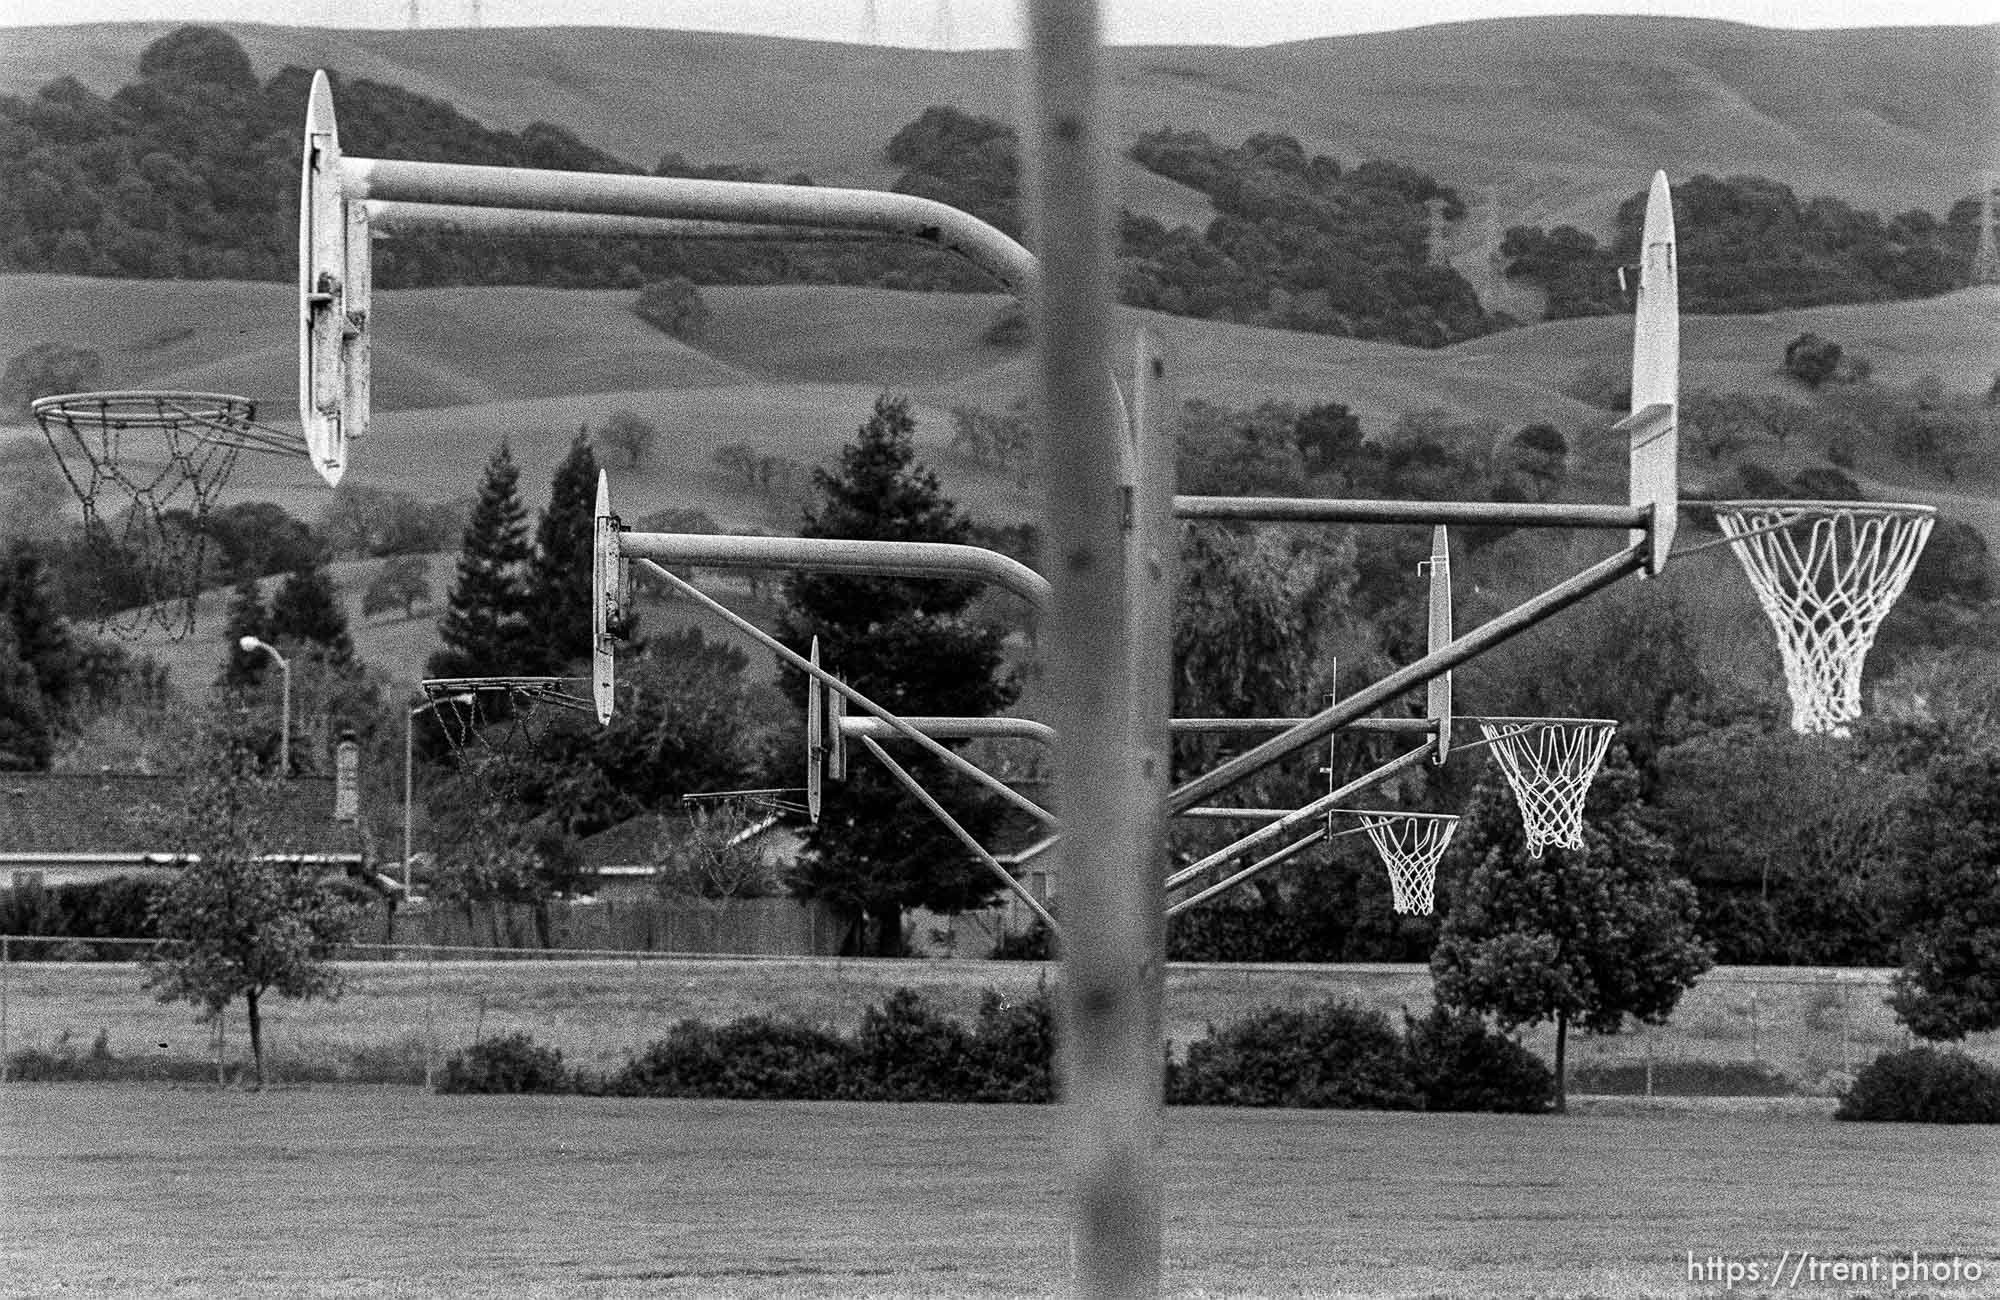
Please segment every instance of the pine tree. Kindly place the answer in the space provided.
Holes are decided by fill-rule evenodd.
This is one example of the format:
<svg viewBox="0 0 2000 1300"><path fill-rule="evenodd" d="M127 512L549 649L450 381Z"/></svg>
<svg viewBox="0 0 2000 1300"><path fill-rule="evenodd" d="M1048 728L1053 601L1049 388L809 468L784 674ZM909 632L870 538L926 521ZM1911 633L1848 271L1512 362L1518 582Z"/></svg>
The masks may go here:
<svg viewBox="0 0 2000 1300"><path fill-rule="evenodd" d="M527 579L530 639L542 658L541 672L558 676L591 654L591 619L589 606L598 464L585 432L580 431L552 478L550 499L537 524L534 552Z"/></svg>
<svg viewBox="0 0 2000 1300"><path fill-rule="evenodd" d="M528 594L525 571L531 555L525 509L518 496L518 470L504 441L488 464L478 499L465 530L453 585L439 627L443 646L430 657L426 670L431 677L464 677L532 674L540 665L528 642Z"/></svg>
<svg viewBox="0 0 2000 1300"><path fill-rule="evenodd" d="M297 642L320 649L331 663L344 664L351 660L353 649L344 608L340 602L331 577L316 552L309 552L305 563L288 575L274 596L269 615L267 640Z"/></svg>
<svg viewBox="0 0 2000 1300"><path fill-rule="evenodd" d="M969 621L963 615L979 588L970 582L800 574L787 581L778 636L802 651L816 634L831 662L859 690L900 715L982 716L1012 704L1019 687L1003 667L1003 630ZM829 789L820 823L807 837L811 853L794 887L849 913L852 946L885 956L901 952L901 912L918 906L949 914L989 902L1000 886L929 813L875 765L861 761L850 766L847 781ZM969 538L971 523L942 492L935 475L915 461L909 402L884 394L843 454L839 473L815 472L818 507L808 512L800 533L812 537L963 543ZM975 836L997 824L998 802L967 780L939 773L932 764L925 784ZM804 700L805 675L790 670L784 684L793 699Z"/></svg>

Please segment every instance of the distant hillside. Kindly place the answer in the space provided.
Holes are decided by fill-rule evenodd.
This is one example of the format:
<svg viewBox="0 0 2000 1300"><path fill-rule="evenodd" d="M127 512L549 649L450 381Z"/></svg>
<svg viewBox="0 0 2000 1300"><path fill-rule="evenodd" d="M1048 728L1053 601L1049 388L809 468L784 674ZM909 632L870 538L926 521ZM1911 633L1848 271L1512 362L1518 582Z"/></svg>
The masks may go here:
<svg viewBox="0 0 2000 1300"><path fill-rule="evenodd" d="M1889 213L1918 205L1937 212L1973 190L1995 133L1995 27L1787 31L1676 17L1511 18L1257 48L1135 47L1110 51L1122 139L1169 125L1233 141L1262 130L1295 134L1307 149L1352 162L1375 156L1405 160L1496 206L1504 225L1572 223L1607 235L1616 204L1660 166L1673 175L1753 173ZM704 33L582 28L331 31L227 23L263 77L286 65L329 66L448 100L492 127L516 130L536 120L560 123L588 143L643 167L667 152L808 173L827 183L884 184L894 176L881 142L932 103L1013 120L1020 77L1009 51L935 52ZM24 93L64 73L105 94L127 81L139 52L173 25L144 23L15 28L0 43L0 93ZM1126 205L1170 222L1200 199L1124 164Z"/></svg>
<svg viewBox="0 0 2000 1300"><path fill-rule="evenodd" d="M667 507L702 508L720 523L789 528L796 519L788 505L744 490L712 461L715 448L738 441L808 464L828 461L885 388L913 396L927 456L943 464L950 486L983 516L1007 520L1039 508L1014 479L957 465L945 454L958 404L1000 412L1027 393L1029 355L983 341L999 297L801 286L709 289L710 333L700 349L676 342L636 321L628 292L497 288L389 291L378 295L375 318L376 424L350 458L354 480L440 499L470 495L484 460L505 436L522 466L522 492L535 504L576 428L628 408L661 427L660 451L636 472L613 465L621 511L631 517ZM1345 402L1376 435L1406 412L1442 406L1459 418L1491 417L1510 430L1545 420L1574 436L1601 426L1605 416L1562 391L1591 368L1617 375L1629 364L1630 319L1597 318L1526 327L1436 351L1129 311L1123 319L1152 328L1175 355L1182 394L1246 408L1269 399ZM292 424L295 382L291 292L279 285L16 276L0 280L0 357L46 339L83 343L103 353L110 387L213 387L264 399L266 419ZM1757 316L1687 318L1683 327L1685 388L1799 394L1780 368L1785 343L1809 329L1872 361L1877 381L1901 387L1934 373L1959 395L1984 394L2000 354L2000 290L1986 288L1919 302L1833 307ZM276 500L306 519L318 513L325 489L301 466L257 456L243 460L236 479L243 495ZM1980 451L1944 490L1975 496L2000 484L2000 452ZM1682 472L1692 481L1724 470L1689 457ZM1884 484L1917 482L1907 472L1881 467Z"/></svg>

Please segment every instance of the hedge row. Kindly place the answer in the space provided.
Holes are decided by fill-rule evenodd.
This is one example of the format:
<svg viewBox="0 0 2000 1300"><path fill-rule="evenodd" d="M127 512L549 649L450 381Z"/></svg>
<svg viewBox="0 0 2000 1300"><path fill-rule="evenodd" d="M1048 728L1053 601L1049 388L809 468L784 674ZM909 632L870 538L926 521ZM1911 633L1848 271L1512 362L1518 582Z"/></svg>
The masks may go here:
<svg viewBox="0 0 2000 1300"><path fill-rule="evenodd" d="M1054 1099L1054 1017L1046 991L1013 1003L988 990L971 1027L952 1021L911 990L900 989L866 1012L856 1033L847 1037L805 1022L750 1016L719 1025L685 1019L608 1077L567 1069L559 1053L520 1033L487 1040L450 1058L439 1087L445 1092L580 1092L629 1096L753 1099L1038 1103ZM1379 1012L1332 1000L1306 1009L1266 1008L1190 1044L1183 1061L1166 1063L1165 1099L1177 1104L1536 1112L1547 1109L1553 1098L1553 1077L1535 1056L1477 1020L1436 1010L1420 1021L1407 1016L1401 1033Z"/></svg>

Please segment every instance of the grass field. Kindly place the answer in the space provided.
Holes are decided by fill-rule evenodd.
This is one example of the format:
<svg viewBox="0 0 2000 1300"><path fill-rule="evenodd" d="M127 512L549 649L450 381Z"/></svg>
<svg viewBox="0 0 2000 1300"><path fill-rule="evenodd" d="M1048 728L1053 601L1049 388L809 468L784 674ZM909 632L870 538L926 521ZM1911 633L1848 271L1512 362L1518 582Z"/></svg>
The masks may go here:
<svg viewBox="0 0 2000 1300"><path fill-rule="evenodd" d="M346 965L350 986L338 1002L265 1003L266 1048L277 1080L422 1080L425 1067L483 1038L518 1030L562 1051L569 1064L608 1074L684 1017L719 1022L751 1014L799 1018L848 1032L896 987L912 987L948 1014L969 1022L987 988L1009 998L1028 995L1055 971L1038 963L957 960L663 959L643 960L367 962ZM1569 1061L1583 1091L1594 1073L1659 1066L1660 1091L1761 1090L1760 1066L1782 1077L1790 1090L1827 1095L1875 1054L1908 1042L1882 1001L1885 973L1728 968L1714 972L1686 995L1669 1025L1612 1037L1572 1036ZM206 1075L196 1063L215 1060L211 1031L184 1005L161 1005L143 991L138 967L113 963L14 963L4 969L9 1050L86 1053L101 1033L111 1054L159 1077ZM1404 1007L1421 1016L1432 1002L1429 973L1418 966L1213 966L1175 963L1167 971L1166 1033L1175 1049L1260 1007L1342 998L1382 1010L1398 1025ZM228 1015L224 1045L232 1070L248 1056L240 1007ZM2000 1034L1984 1034L1966 1045L1984 1059L2000 1062ZM1545 1026L1523 1039L1547 1061L1553 1058L1553 1033ZM1675 1084L1668 1071L1688 1066L1708 1073L1709 1083Z"/></svg>
<svg viewBox="0 0 2000 1300"><path fill-rule="evenodd" d="M533 1097L445 1097L389 1088L284 1089L258 1094L169 1088L15 1085L0 1093L4 1296L453 1297L998 1297L1060 1294L1066 1274L1062 1112L1044 1107L685 1102ZM1688 1282L1688 1253L1772 1267L1784 1251L1830 1259L1958 1258L2000 1275L2000 1135L1993 1130L1835 1124L1821 1113L1633 1112L1629 1107L1561 1118L1174 1109L1164 1119L1165 1291L1169 1296L1607 1297L1891 1294L1883 1287L1734 1288ZM1897 1296L1996 1294L1985 1287L1903 1288Z"/></svg>

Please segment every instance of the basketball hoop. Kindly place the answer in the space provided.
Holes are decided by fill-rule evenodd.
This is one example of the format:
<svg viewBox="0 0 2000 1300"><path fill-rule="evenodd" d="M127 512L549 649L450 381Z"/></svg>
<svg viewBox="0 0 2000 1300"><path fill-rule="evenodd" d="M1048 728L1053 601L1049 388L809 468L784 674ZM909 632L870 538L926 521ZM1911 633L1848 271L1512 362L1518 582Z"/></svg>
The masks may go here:
<svg viewBox="0 0 2000 1300"><path fill-rule="evenodd" d="M426 679L419 684L452 751L458 769L497 797L512 797L527 777L522 760L547 757L560 720L576 714L596 712L588 682L575 678L528 676L486 677Z"/></svg>
<svg viewBox="0 0 2000 1300"><path fill-rule="evenodd" d="M1862 668L1881 623L1904 589L1935 521L1935 509L1921 505L1834 501L1748 500L1714 503L1716 517L1776 633L1792 705L1794 731L1847 736L1849 724L1860 717Z"/></svg>
<svg viewBox="0 0 2000 1300"><path fill-rule="evenodd" d="M1438 865L1451 840L1459 819L1456 815L1393 811L1357 811L1350 813L1361 821L1360 830L1366 833L1389 871L1395 911L1399 914L1430 915L1434 909L1435 876Z"/></svg>
<svg viewBox="0 0 2000 1300"><path fill-rule="evenodd" d="M154 391L59 394L34 400L30 408L82 508L86 543L110 571L137 569L142 600L137 609L100 619L105 628L129 636L154 623L175 640L192 631L208 548L207 518L243 450L304 456L305 439L258 422L252 399L220 394Z"/></svg>
<svg viewBox="0 0 2000 1300"><path fill-rule="evenodd" d="M1570 850L1583 850L1583 805L1591 783L1618 725L1614 719L1500 718L1475 718L1503 771L1521 813L1530 857L1539 858L1547 845Z"/></svg>

